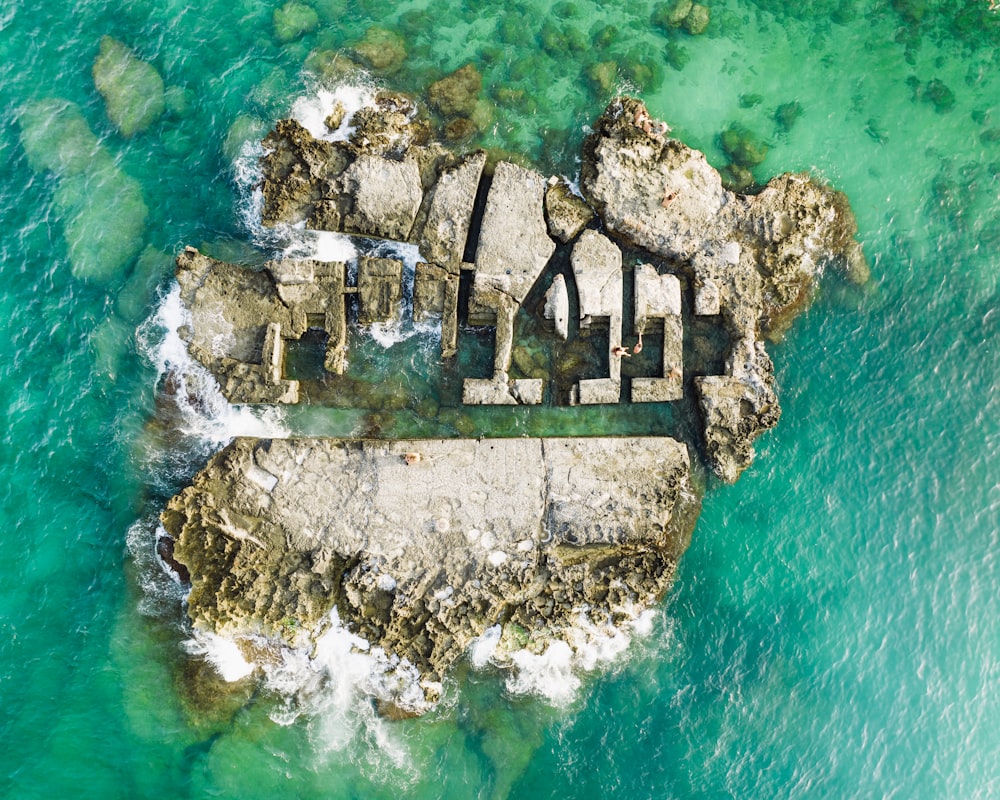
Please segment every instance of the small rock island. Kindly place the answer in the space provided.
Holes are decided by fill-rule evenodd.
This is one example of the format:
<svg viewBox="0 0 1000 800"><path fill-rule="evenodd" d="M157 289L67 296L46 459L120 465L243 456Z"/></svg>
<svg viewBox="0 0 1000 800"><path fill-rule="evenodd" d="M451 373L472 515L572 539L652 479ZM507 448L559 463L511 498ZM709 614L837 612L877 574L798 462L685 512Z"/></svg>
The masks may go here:
<svg viewBox="0 0 1000 800"><path fill-rule="evenodd" d="M285 646L310 648L336 611L338 621L418 682L416 694L388 681L379 700L418 714L439 699L446 672L478 642L491 641L493 662L504 667L520 649L539 653L558 640L573 648L588 638L625 628L666 593L700 511L703 486L692 458L729 483L752 463L754 440L781 416L766 341L780 336L811 300L819 277L829 264L855 276L868 273L846 197L802 173L781 175L753 195L730 192L702 154L669 137L667 124L652 119L641 101L624 97L612 101L584 142L579 187L481 151L458 153L432 140L430 125L408 97L385 92L348 120L335 111L327 122L331 133L348 125L347 137L316 137L294 119L281 120L265 140L262 221L415 245L420 254L409 291L414 321L440 320L441 359L452 359L466 327L487 326L495 331L492 375L462 379L461 402L469 406L580 405L694 402L702 436L695 446L667 436L441 439L237 439L219 453L162 512L163 533L191 586L186 609L196 629L230 636L250 655ZM285 348L312 330L325 333L323 368L335 376L348 369L348 326L394 321L402 312L404 264L398 259L362 255L355 263L286 258L253 270L215 260L188 247L177 260L177 279L191 322L181 331L191 355L214 375L232 403L293 404L301 401L300 382L285 375ZM602 375L586 374L555 393L542 377L511 377L516 315L539 285L546 290L538 309L555 341L600 330ZM710 324L727 344L719 374L690 374L684 361L685 326ZM644 336L662 352L653 375L623 377L624 343Z"/></svg>

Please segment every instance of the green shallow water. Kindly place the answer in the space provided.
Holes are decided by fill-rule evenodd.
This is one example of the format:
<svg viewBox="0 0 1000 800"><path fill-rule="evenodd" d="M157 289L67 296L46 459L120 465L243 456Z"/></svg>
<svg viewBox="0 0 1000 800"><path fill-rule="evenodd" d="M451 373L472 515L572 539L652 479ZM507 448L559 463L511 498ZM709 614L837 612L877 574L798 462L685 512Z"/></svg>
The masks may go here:
<svg viewBox="0 0 1000 800"><path fill-rule="evenodd" d="M650 22L650 3L355 3L315 0L316 29L282 45L274 37L274 3L15 3L0 8L0 238L7 344L0 366L0 395L6 423L0 458L4 555L0 565L0 794L7 797L533 797L798 797L989 798L1000 792L1000 628L994 602L1000 580L1000 400L1000 178L999 21L982 2L736 1L712 3L712 23L704 36L669 35ZM588 675L568 705L511 693L492 671L458 670L442 709L420 720L379 721L366 704L317 695L292 724L276 724L282 701L258 695L231 714L198 715L178 688L185 665L176 596L156 573L143 536L156 512L228 433L259 423L234 417L177 438L151 422L158 404L150 332L135 334L169 289L170 254L186 243L247 259L246 194L232 168L240 144L313 89L300 70L309 52L352 44L372 23L401 32L409 54L391 84L412 91L472 59L497 107L482 143L522 153L544 169L574 175L578 143L615 88L637 91L678 136L723 166L717 134L735 122L749 127L771 146L755 177L809 168L849 193L874 275L863 292L826 277L814 306L774 351L784 414L778 428L759 442L757 462L734 487L712 487L677 581L648 634L611 665ZM158 69L170 91L167 112L149 130L124 140L109 123L90 72L104 34L124 41ZM472 418L472 433L569 433L650 425L625 407L581 412L551 409ZM373 420L371 408L296 409L282 423L297 432L346 434L375 424L388 436L459 427L416 406ZM433 389L424 349L413 339L384 351L368 342L375 364L409 362L414 390ZM617 63L610 90L586 77L592 64ZM796 101L803 111L789 131L775 123L776 108ZM928 97L936 79L954 95L937 94L940 111Z"/></svg>

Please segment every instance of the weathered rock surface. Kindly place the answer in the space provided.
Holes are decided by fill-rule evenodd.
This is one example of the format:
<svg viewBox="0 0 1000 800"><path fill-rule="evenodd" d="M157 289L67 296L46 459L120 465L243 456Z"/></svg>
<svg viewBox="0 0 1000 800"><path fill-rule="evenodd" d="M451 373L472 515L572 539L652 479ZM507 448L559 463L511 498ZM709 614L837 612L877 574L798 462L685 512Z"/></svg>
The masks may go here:
<svg viewBox="0 0 1000 800"><path fill-rule="evenodd" d="M335 605L342 621L372 644L416 666L427 702L436 701L444 673L490 626L502 625L498 656L525 647L537 650L562 637L571 642L581 615L597 626L627 619L659 598L667 588L700 507L690 479L686 446L667 438L520 439L383 441L312 439L265 441L239 438L210 461L189 487L171 500L161 518L174 543L173 558L192 575L187 609L196 628L238 638L259 635L301 646Z"/></svg>
<svg viewBox="0 0 1000 800"><path fill-rule="evenodd" d="M375 155L363 154L345 170L340 180L342 195L350 199L350 204L344 215L343 230L348 232L407 242L423 197L420 175L416 162L412 159L398 161Z"/></svg>
<svg viewBox="0 0 1000 800"><path fill-rule="evenodd" d="M475 259L476 267L473 289L473 302L476 314L496 308L501 301L498 295L505 295L517 305L525 298L555 250L555 243L549 238L543 212L543 203L546 182L543 175L503 160L496 165L484 212Z"/></svg>
<svg viewBox="0 0 1000 800"><path fill-rule="evenodd" d="M864 256L854 239L857 224L843 195L805 175L784 175L772 180L758 196L741 196L723 189L719 175L701 154L666 136L665 126L652 120L641 102L621 97L610 104L585 143L581 188L612 235L680 266L693 281L695 314L719 316L734 344L728 356L725 375L695 383L704 417L706 447L717 475L730 482L752 461L754 438L776 423L780 413L773 387L773 366L761 338L780 336L795 315L808 304L825 264L842 264L848 274L865 274ZM743 401L735 404L720 401L738 394Z"/></svg>
<svg viewBox="0 0 1000 800"><path fill-rule="evenodd" d="M563 180L554 177L549 179L545 195L545 211L551 236L564 244L572 240L595 219L595 213L583 199L575 195L569 185Z"/></svg>
<svg viewBox="0 0 1000 800"><path fill-rule="evenodd" d="M432 84L427 91L430 104L445 117L471 116L475 110L482 84L482 76L473 64L468 64Z"/></svg>
<svg viewBox="0 0 1000 800"><path fill-rule="evenodd" d="M417 240L421 254L427 261L438 265L457 275L461 265L469 232L476 197L486 158L485 151L479 151L464 158L457 166L444 169L435 183L430 193L429 209L420 230Z"/></svg>
<svg viewBox="0 0 1000 800"><path fill-rule="evenodd" d="M345 286L345 263L290 259L269 263L259 272L213 259L189 247L178 256L176 274L183 303L190 313L190 322L179 331L193 357L216 375L225 398L234 403L298 403L298 382L282 378L284 342L301 338L311 325L321 326L328 334L324 366L333 373L344 371L347 333L345 295L357 290ZM374 287L371 303L385 289Z"/></svg>

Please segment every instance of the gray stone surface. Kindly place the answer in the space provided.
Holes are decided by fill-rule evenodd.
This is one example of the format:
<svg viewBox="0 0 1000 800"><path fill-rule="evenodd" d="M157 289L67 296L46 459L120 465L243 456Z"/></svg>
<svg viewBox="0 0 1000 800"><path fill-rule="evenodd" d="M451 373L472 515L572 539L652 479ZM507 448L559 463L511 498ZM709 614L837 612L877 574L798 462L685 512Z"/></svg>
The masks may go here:
<svg viewBox="0 0 1000 800"><path fill-rule="evenodd" d="M696 253L706 238L711 238L718 225L717 217L725 207L735 202L735 196L723 189L720 176L708 163L703 154L677 141L645 131L640 121L649 118L642 104L626 99L613 102L586 143L581 185L583 192L611 232L653 253L667 258L688 259Z"/></svg>
<svg viewBox="0 0 1000 800"><path fill-rule="evenodd" d="M580 237L573 247L571 260L579 301L581 325L589 325L591 318L621 316L623 303L622 253L618 246L597 231L587 230Z"/></svg>
<svg viewBox="0 0 1000 800"><path fill-rule="evenodd" d="M545 296L545 302L543 316L552 322L556 333L563 340L567 340L569 335L569 294L565 279L562 274L557 274Z"/></svg>
<svg viewBox="0 0 1000 800"><path fill-rule="evenodd" d="M342 229L347 232L400 241L408 240L423 197L423 193L418 166L414 159L395 160L376 155L363 154L345 170L340 180L341 189L351 200L350 208L345 214Z"/></svg>
<svg viewBox="0 0 1000 800"><path fill-rule="evenodd" d="M358 278L359 322L364 325L398 321L401 316L401 310L403 264L400 260L361 256L358 265Z"/></svg>
<svg viewBox="0 0 1000 800"><path fill-rule="evenodd" d="M548 237L543 210L545 181L541 174L501 160L496 166L484 212L475 259L476 268L473 289L473 302L476 306L489 309L496 308L496 294L506 294L519 305L529 292L555 250L555 243Z"/></svg>
<svg viewBox="0 0 1000 800"><path fill-rule="evenodd" d="M443 170L430 192L429 208L421 229L415 238L422 256L430 262L437 264L452 273L458 274L463 258L470 227L475 200L486 159L486 152L479 151L464 158L458 166Z"/></svg>
<svg viewBox="0 0 1000 800"><path fill-rule="evenodd" d="M680 316L682 310L680 284L678 279L674 274L666 273L661 276L651 264L639 264L634 271L634 334L645 333L649 329L649 324L666 316Z"/></svg>
<svg viewBox="0 0 1000 800"><path fill-rule="evenodd" d="M626 438L380 441L323 439L269 440L238 439L211 460L187 488L169 502L161 521L175 541L174 558L189 569L192 585L186 608L196 628L237 638L261 635L296 646L306 645L335 605L342 621L370 643L412 663L419 670L426 703L437 700L446 670L493 624L504 626L497 658L522 647L539 649L560 637L572 643L576 626L616 615L627 619L658 600L667 588L698 511L699 499L691 484L687 448L670 438Z"/></svg>

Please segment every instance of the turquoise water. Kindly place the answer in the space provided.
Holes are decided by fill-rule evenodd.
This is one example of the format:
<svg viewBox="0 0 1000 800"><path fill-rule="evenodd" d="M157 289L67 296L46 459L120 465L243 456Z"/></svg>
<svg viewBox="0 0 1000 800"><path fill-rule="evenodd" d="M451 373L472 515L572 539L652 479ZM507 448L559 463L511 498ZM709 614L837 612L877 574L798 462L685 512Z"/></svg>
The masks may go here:
<svg viewBox="0 0 1000 800"><path fill-rule="evenodd" d="M0 224L7 347L1 365L4 558L0 560L0 795L7 797L698 797L988 798L1000 795L1000 563L1000 352L1000 22L983 0L736 1L713 3L709 31L697 38L651 25L652 3L385 3L314 0L315 28L284 44L276 39L273 2L26 3L15 1L0 8ZM301 72L309 53L351 45L374 23L402 34L408 54L392 84L413 91L472 59L498 106L481 142L526 154L543 168L572 175L583 126L597 115L614 89L637 90L679 136L723 166L717 135L734 122L748 126L771 145L757 176L810 168L850 195L873 270L873 284L860 291L827 276L815 304L774 351L784 415L778 428L759 442L757 461L735 487L711 487L692 545L652 630L611 667L590 675L567 706L508 692L498 674L459 670L439 711L420 720L380 721L364 703L314 695L290 725L273 722L280 700L261 694L206 711L179 689L186 668L177 602L143 549L151 518L231 428L250 425L245 418L177 438L156 423L158 370L140 328L169 288L170 254L187 243L221 254L246 253L245 196L232 167L241 144L315 87ZM169 90L165 112L146 130L126 139L110 124L90 72L104 34L123 41L158 70ZM371 423L365 412L338 409L284 419L293 431L343 433ZM548 412L534 428L566 431L605 422ZM795 101L803 111L789 131L775 123L776 107ZM586 76L593 65L614 61L609 88ZM420 426L416 410L393 426Z"/></svg>

